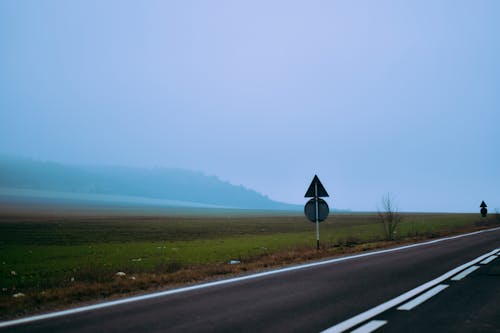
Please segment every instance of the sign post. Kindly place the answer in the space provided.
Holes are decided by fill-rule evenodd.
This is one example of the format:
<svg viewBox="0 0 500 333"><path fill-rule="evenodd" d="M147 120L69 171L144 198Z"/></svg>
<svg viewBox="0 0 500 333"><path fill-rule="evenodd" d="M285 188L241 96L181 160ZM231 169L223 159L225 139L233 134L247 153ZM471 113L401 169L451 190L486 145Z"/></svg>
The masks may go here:
<svg viewBox="0 0 500 333"><path fill-rule="evenodd" d="M483 200L480 206L481 208L480 212L483 218L487 216L487 208L486 208L487 206L485 202Z"/></svg>
<svg viewBox="0 0 500 333"><path fill-rule="evenodd" d="M315 175L307 191L306 192L305 197L313 197L306 204L304 208L304 212L307 218L312 222L316 223L316 230L317 250L319 250L319 223L326 219L329 213L328 203L319 197L329 197L327 192L321 183L317 175Z"/></svg>

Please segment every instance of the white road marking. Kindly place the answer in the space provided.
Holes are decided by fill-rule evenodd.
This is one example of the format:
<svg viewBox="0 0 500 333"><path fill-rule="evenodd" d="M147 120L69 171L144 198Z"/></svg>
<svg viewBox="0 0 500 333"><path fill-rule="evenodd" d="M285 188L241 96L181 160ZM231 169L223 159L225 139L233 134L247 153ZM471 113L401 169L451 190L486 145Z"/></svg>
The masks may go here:
<svg viewBox="0 0 500 333"><path fill-rule="evenodd" d="M316 267L349 260L375 255L399 251L412 248L470 236L488 232L492 232L500 229L500 227L486 229L470 233L437 239L403 246L390 249L381 250L354 255L321 261L274 270L245 276L201 284L149 294L121 299L115 301L107 302L60 311L8 321L0 322L0 328L47 319L70 315L135 302L196 290L227 284L249 280L283 273L287 272ZM405 298L398 303L405 302ZM358 324L366 320L362 320L357 323ZM500 250L496 248L495 253ZM347 328L357 325L355 324Z"/></svg>
<svg viewBox="0 0 500 333"><path fill-rule="evenodd" d="M402 305L397 308L399 310L407 310L407 311L411 310L422 303L429 299L448 287L450 285L440 284L421 295L406 303Z"/></svg>
<svg viewBox="0 0 500 333"><path fill-rule="evenodd" d="M498 250L494 250L451 270L444 274L436 278L394 298L370 309L333 326L323 331L323 333L338 333L343 332L384 312L398 305L431 288L446 280L467 268L481 261L495 253Z"/></svg>
<svg viewBox="0 0 500 333"><path fill-rule="evenodd" d="M366 324L350 332L353 333L368 333L372 332L376 330L387 323L387 321L383 320L372 320Z"/></svg>
<svg viewBox="0 0 500 333"><path fill-rule="evenodd" d="M472 266L458 274L452 278L450 279L453 281L457 281L461 280L465 277L479 268L481 267L479 266Z"/></svg>
<svg viewBox="0 0 500 333"><path fill-rule="evenodd" d="M484 264L482 265L488 264L492 261L496 259L497 258L499 257L497 255L493 255L488 258L480 262L480 264Z"/></svg>

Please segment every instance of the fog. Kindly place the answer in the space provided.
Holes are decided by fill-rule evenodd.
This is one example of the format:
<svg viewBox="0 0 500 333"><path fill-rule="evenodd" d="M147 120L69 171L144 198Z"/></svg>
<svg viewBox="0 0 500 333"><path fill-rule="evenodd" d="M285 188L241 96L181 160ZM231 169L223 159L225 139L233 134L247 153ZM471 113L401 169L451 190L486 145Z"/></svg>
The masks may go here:
<svg viewBox="0 0 500 333"><path fill-rule="evenodd" d="M384 193L391 192L401 211L478 211L482 199L492 211L500 205L500 159L497 129L500 118L500 38L499 1L277 1L70 1L25 1L5 0L0 5L0 153L48 161L77 164L176 168L192 170L252 189L278 201L299 204L307 202L302 196L316 173L331 196L327 201L332 209L377 210Z"/></svg>

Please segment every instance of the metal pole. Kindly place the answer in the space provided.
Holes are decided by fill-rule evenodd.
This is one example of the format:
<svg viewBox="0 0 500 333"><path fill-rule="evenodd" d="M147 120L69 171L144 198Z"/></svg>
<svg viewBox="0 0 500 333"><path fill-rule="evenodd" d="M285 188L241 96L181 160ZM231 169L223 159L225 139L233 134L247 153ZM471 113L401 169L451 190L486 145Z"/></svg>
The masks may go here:
<svg viewBox="0 0 500 333"><path fill-rule="evenodd" d="M319 250L319 213L318 198L317 181L315 184L315 199L316 217L316 232L317 246L317 250Z"/></svg>

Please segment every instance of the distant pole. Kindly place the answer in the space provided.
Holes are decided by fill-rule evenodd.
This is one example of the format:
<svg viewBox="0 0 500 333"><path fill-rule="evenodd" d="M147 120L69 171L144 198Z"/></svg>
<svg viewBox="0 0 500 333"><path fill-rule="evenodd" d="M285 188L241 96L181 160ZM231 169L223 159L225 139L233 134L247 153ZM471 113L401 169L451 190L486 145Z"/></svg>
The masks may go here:
<svg viewBox="0 0 500 333"><path fill-rule="evenodd" d="M485 218L487 215L487 208L486 208L487 206L484 200L483 200L480 206L481 208L480 212L482 217Z"/></svg>
<svg viewBox="0 0 500 333"><path fill-rule="evenodd" d="M315 183L315 196L316 220L316 233L317 245L317 249L318 251L320 247L319 246L319 207L317 183Z"/></svg>

